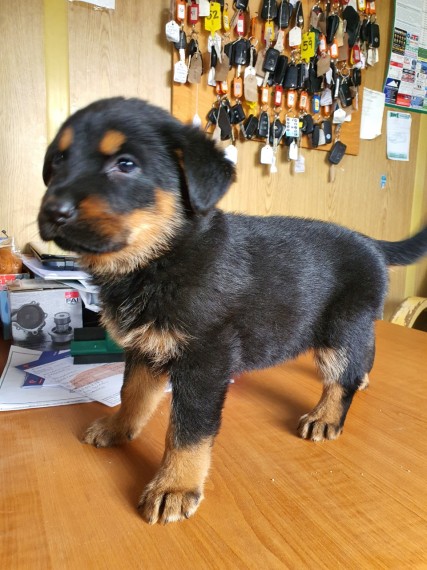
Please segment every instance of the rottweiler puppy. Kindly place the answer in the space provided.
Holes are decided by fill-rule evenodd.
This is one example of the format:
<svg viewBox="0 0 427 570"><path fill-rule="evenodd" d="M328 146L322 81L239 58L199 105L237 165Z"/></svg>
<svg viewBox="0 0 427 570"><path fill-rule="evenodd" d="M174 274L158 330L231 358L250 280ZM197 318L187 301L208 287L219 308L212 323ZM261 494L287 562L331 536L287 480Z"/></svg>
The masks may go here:
<svg viewBox="0 0 427 570"><path fill-rule="evenodd" d="M331 223L288 217L256 217L224 213L215 207L235 177L234 168L214 142L197 129L178 122L166 112L138 99L112 98L96 102L70 116L47 149L43 173L47 187L38 218L41 237L79 254L81 265L91 273L100 290L103 323L113 338L125 349L126 361L121 408L113 415L97 420L87 430L82 440L98 447L120 444L137 436L161 399L169 378L172 385L172 403L164 456L159 471L142 494L138 509L149 523L177 521L191 516L199 506L231 374L275 365L312 349L325 386L317 407L299 420L298 435L314 441L337 439L356 390L366 386L374 358L374 321L381 317L387 286L387 266L411 264L427 252L427 227L410 239L394 243L375 240Z"/></svg>

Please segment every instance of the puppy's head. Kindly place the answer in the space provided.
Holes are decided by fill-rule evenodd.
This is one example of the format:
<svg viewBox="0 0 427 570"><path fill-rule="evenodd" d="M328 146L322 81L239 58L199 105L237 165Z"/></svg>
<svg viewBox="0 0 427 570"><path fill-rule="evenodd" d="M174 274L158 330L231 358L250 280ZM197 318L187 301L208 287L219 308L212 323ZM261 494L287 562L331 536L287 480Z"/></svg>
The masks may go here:
<svg viewBox="0 0 427 570"><path fill-rule="evenodd" d="M44 241L54 240L61 248L79 253L84 265L99 271L125 271L147 261L166 249L171 238L183 224L188 210L194 215L205 215L226 192L234 177L234 168L221 151L203 133L172 118L168 113L141 100L114 98L96 102L77 112L66 121L47 150L42 176L48 188L43 198L38 218L40 234Z"/></svg>

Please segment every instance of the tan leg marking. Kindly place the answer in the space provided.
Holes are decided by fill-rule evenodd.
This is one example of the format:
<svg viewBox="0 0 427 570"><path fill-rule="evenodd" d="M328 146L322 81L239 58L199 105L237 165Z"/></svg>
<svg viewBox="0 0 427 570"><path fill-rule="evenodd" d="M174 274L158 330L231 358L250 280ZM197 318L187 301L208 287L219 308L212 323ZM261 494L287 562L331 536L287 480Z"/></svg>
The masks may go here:
<svg viewBox="0 0 427 570"><path fill-rule="evenodd" d="M164 394L168 378L164 375L154 375L146 366L133 364L130 370L121 391L121 408L113 415L98 419L88 427L82 439L86 443L99 447L107 447L120 444L136 437L157 407Z"/></svg>
<svg viewBox="0 0 427 570"><path fill-rule="evenodd" d="M358 388L359 391L362 391L368 388L370 383L368 374L365 374L365 375L362 380L361 383Z"/></svg>
<svg viewBox="0 0 427 570"><path fill-rule="evenodd" d="M343 409L342 407L343 387L335 383L324 385L323 393L321 399L312 412L301 417L298 428L298 432L300 437L314 441L321 441L325 439L335 439L340 435L342 430L341 421Z"/></svg>
<svg viewBox="0 0 427 570"><path fill-rule="evenodd" d="M348 366L348 358L345 349L336 349L338 350L327 348L329 349L319 349L315 351L315 362L325 383L338 382Z"/></svg>
<svg viewBox="0 0 427 570"><path fill-rule="evenodd" d="M138 508L143 518L151 524L160 523L165 524L188 518L194 514L203 498L203 492L204 482L209 471L211 456L212 438L207 438L195 445L182 448L176 448L173 443L173 437L170 429L166 438L166 448L160 469L154 479L149 483L141 497Z"/></svg>

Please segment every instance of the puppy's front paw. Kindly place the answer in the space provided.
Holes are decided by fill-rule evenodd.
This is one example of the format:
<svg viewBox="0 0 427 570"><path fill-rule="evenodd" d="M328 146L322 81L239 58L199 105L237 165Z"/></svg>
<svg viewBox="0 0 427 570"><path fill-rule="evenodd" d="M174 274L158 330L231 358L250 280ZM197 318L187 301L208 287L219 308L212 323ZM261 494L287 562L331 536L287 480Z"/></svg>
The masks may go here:
<svg viewBox="0 0 427 570"><path fill-rule="evenodd" d="M188 518L194 514L203 498L202 490L198 489L177 489L165 487L154 479L145 490L139 502L138 507L139 512L146 522L153 524L158 523L165 524L182 520Z"/></svg>
<svg viewBox="0 0 427 570"><path fill-rule="evenodd" d="M342 431L342 426L335 423L328 422L314 414L306 414L300 418L298 429L299 436L304 439L309 439L313 441L333 440L338 438Z"/></svg>
<svg viewBox="0 0 427 570"><path fill-rule="evenodd" d="M126 431L122 425L116 421L115 416L109 416L97 420L88 427L82 438L82 442L90 444L96 447L109 447L117 445L133 439L133 433Z"/></svg>

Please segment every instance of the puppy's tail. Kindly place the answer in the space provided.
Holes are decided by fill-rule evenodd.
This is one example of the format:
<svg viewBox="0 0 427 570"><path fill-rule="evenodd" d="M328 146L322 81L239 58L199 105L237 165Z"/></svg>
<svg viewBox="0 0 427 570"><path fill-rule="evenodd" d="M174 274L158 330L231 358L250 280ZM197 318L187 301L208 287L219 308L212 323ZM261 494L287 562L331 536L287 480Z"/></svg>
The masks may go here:
<svg viewBox="0 0 427 570"><path fill-rule="evenodd" d="M377 243L385 256L388 265L408 265L414 263L427 254L427 225L420 232L405 240L397 242L391 242L378 240Z"/></svg>

